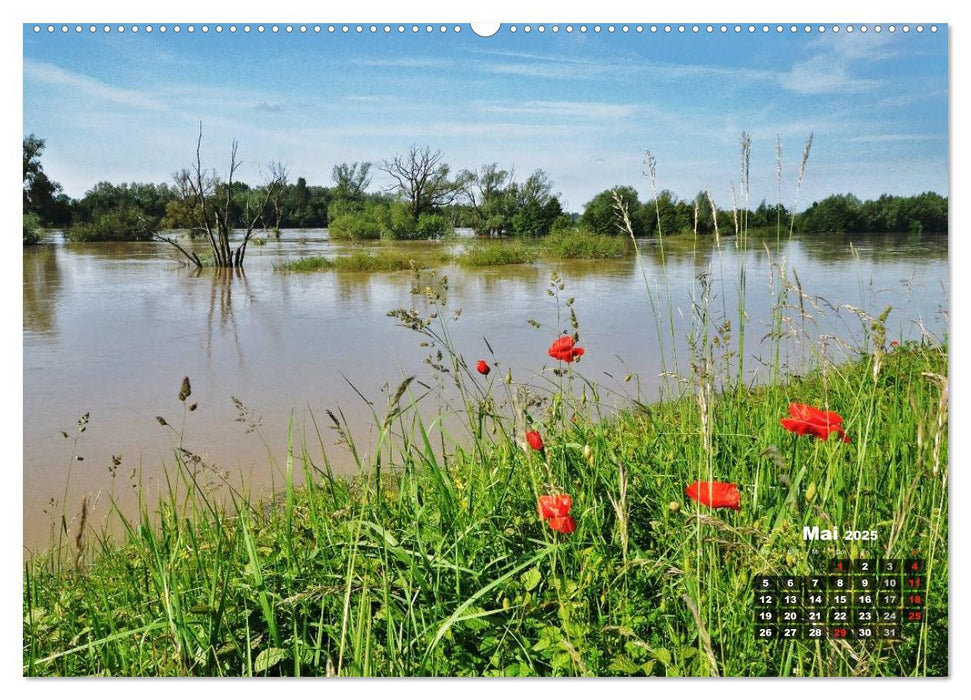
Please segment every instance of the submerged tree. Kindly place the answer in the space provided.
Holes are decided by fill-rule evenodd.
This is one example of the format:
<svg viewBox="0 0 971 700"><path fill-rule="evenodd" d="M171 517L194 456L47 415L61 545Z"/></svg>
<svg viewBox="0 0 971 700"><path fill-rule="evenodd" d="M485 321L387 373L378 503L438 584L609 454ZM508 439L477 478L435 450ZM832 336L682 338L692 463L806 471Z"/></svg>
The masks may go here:
<svg viewBox="0 0 971 700"><path fill-rule="evenodd" d="M420 150L417 146L412 146L407 155L396 154L392 160L383 162L380 168L394 180L393 190L408 204L412 221L417 222L421 214L434 212L437 208L449 205L454 201L460 190L460 185L447 179L451 168L443 160L443 154L439 151L432 152L428 146Z"/></svg>
<svg viewBox="0 0 971 700"><path fill-rule="evenodd" d="M242 268L247 246L257 224L265 215L270 202L275 200L286 185L286 169L272 166L257 198L247 198L244 211L238 213L234 199L235 189L244 187L234 179L241 162L237 159L238 142L234 140L232 144L229 170L226 179L222 180L215 171L208 171L203 168L201 158L202 128L200 123L195 162L191 168L185 168L173 175L179 199L183 203L182 212L190 216L193 230L204 233L210 246L213 266L224 268ZM197 253L184 247L172 238L156 233L156 238L175 247L194 265L201 268L204 263ZM241 239L234 249L229 239L234 231L233 223L238 214L245 228Z"/></svg>

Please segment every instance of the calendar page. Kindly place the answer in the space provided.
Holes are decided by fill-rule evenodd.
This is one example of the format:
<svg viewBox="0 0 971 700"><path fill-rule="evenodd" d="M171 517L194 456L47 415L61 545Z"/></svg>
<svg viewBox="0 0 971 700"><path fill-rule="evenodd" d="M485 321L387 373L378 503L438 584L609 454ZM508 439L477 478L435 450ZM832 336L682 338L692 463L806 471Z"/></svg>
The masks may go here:
<svg viewBox="0 0 971 700"><path fill-rule="evenodd" d="M949 28L946 22L505 22L279 22L267 6L265 22L31 22L23 23L23 675L155 677L940 677L949 675Z"/></svg>

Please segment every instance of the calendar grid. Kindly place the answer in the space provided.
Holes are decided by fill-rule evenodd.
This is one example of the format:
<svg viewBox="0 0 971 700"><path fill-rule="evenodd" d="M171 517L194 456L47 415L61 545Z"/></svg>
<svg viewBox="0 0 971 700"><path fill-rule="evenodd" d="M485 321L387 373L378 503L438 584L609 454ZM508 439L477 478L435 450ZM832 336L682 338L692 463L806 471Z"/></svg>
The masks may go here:
<svg viewBox="0 0 971 700"><path fill-rule="evenodd" d="M919 559L832 559L824 573L805 576L787 575L757 575L754 580L754 616L756 637L765 640L812 639L899 640L926 621L926 584L923 561Z"/></svg>

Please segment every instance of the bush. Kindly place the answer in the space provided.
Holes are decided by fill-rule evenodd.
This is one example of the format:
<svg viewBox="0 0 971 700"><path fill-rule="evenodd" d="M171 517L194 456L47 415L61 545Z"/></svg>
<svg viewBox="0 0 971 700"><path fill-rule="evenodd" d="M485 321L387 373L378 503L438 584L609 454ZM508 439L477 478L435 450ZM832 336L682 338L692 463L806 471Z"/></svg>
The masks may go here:
<svg viewBox="0 0 971 700"><path fill-rule="evenodd" d="M599 235L583 227L575 226L569 229L560 230L547 237L543 243L543 251L548 257L556 259L601 259L619 257L626 253L628 242L624 235Z"/></svg>
<svg viewBox="0 0 971 700"><path fill-rule="evenodd" d="M330 221L329 229L330 239L335 241L348 240L372 240L380 238L382 233L382 227L380 222L375 220L367 211L355 213L343 214Z"/></svg>
<svg viewBox="0 0 971 700"><path fill-rule="evenodd" d="M374 253L363 251L356 251L347 256L339 257L334 260L334 266L337 270L345 272L388 272L406 270L422 266L411 256L403 252L395 250L381 250Z"/></svg>
<svg viewBox="0 0 971 700"><path fill-rule="evenodd" d="M76 224L69 229L67 235L69 240L77 242L116 241L147 241L152 239L159 227L159 219L148 215L136 207L126 206L115 210L100 214L93 221Z"/></svg>
<svg viewBox="0 0 971 700"><path fill-rule="evenodd" d="M23 245L32 245L38 243L41 237L42 231L39 216L33 213L23 214Z"/></svg>
<svg viewBox="0 0 971 700"><path fill-rule="evenodd" d="M334 262L323 256L311 256L311 257L289 260L280 265L278 269L290 272L316 272L328 270L334 267Z"/></svg>
<svg viewBox="0 0 971 700"><path fill-rule="evenodd" d="M452 232L452 228L447 220L443 216L436 214L421 214L416 225L416 237L424 239L437 239L442 238L448 235Z"/></svg>
<svg viewBox="0 0 971 700"><path fill-rule="evenodd" d="M504 241L502 242L477 243L465 251L456 258L457 262L462 265L475 267L533 263L537 258L537 249L521 241Z"/></svg>

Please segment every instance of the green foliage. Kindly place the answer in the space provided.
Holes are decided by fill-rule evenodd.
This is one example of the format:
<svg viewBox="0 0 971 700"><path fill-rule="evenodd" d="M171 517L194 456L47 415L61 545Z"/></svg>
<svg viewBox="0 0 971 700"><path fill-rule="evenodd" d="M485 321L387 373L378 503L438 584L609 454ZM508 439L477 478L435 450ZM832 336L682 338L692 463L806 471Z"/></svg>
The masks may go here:
<svg viewBox="0 0 971 700"><path fill-rule="evenodd" d="M40 224L40 217L34 213L23 213L23 245L32 245L38 243L41 237L42 232L42 228Z"/></svg>
<svg viewBox="0 0 971 700"><path fill-rule="evenodd" d="M318 272L332 269L334 265L333 261L323 256L312 256L293 260L288 260L279 266L279 269L289 272Z"/></svg>
<svg viewBox="0 0 971 700"><path fill-rule="evenodd" d="M383 230L382 223L373 217L374 211L367 212L361 211L354 213L348 213L339 215L330 221L329 228L330 239L337 241L372 240L380 239Z"/></svg>
<svg viewBox="0 0 971 700"><path fill-rule="evenodd" d="M556 259L598 259L613 258L622 256L628 251L629 241L623 234L609 235L601 235L593 233L584 226L574 226L567 229L561 229L549 235L543 241L542 246L545 257Z"/></svg>
<svg viewBox="0 0 971 700"><path fill-rule="evenodd" d="M329 229L331 240L418 240L439 239L451 234L453 230L451 224L442 215L434 213L422 213L416 221L411 216L410 209L407 203L400 201L387 202L382 200L372 201L352 202L348 200L334 200L331 205L332 219Z"/></svg>
<svg viewBox="0 0 971 700"><path fill-rule="evenodd" d="M511 235L533 238L547 235L563 212L557 195L553 191L553 184L544 171L538 169L521 185L512 185L509 195L515 207L509 219Z"/></svg>
<svg viewBox="0 0 971 700"><path fill-rule="evenodd" d="M314 256L285 262L279 269L290 272L319 272L333 269L343 272L390 272L427 267L425 257L412 255L403 251L392 249L383 249L374 252L362 251L355 251L348 255L336 257L332 260L322 256Z"/></svg>
<svg viewBox="0 0 971 700"><path fill-rule="evenodd" d="M627 210L631 225L635 236L642 237L649 234L636 190L632 187L626 186L620 186L602 191L586 204L579 223L594 233L601 235L615 235L621 233L626 233L623 223L614 195L615 193Z"/></svg>
<svg viewBox="0 0 971 700"><path fill-rule="evenodd" d="M134 206L126 205L114 210L98 214L92 222L74 224L67 232L68 239L77 242L113 241L150 241L159 229L159 220L145 214Z"/></svg>
<svg viewBox="0 0 971 700"><path fill-rule="evenodd" d="M498 241L486 242L478 241L457 256L456 260L461 265L471 267L477 267L533 263L538 257L538 248L521 240L513 241Z"/></svg>
<svg viewBox="0 0 971 700"><path fill-rule="evenodd" d="M679 200L670 190L661 190L656 198L644 203L640 209L640 215L647 235L662 235L667 236L693 232L694 218L694 205ZM703 231L699 226L699 233L705 233L709 231Z"/></svg>
<svg viewBox="0 0 971 700"><path fill-rule="evenodd" d="M426 213L419 216L419 219L415 228L416 238L423 239L440 239L447 236L452 232L452 228L447 219L443 215Z"/></svg>
<svg viewBox="0 0 971 700"><path fill-rule="evenodd" d="M70 200L61 193L61 184L51 180L45 172L40 160L46 144L44 140L31 134L23 138L23 213L35 215L40 225L64 226L70 219Z"/></svg>
<svg viewBox="0 0 971 700"><path fill-rule="evenodd" d="M932 192L926 192L912 197L884 195L875 200L862 201L850 194L841 194L828 197L813 204L796 218L796 229L804 233L855 232L900 232L919 233L923 232L944 233L948 231L948 199Z"/></svg>

